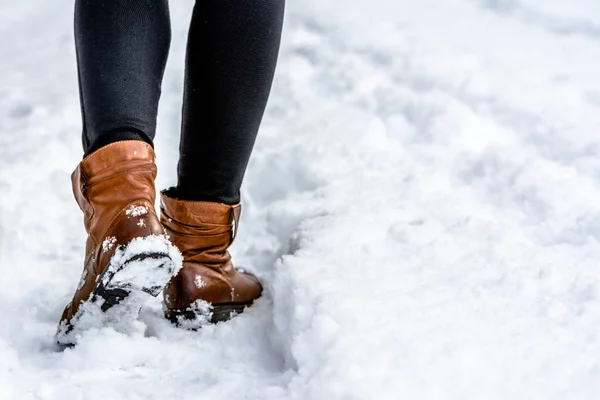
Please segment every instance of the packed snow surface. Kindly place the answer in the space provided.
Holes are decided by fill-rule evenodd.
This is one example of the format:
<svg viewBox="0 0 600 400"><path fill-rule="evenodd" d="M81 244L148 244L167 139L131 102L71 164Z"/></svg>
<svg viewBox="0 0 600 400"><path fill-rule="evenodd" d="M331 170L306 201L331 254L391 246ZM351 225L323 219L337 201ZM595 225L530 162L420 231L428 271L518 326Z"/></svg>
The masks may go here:
<svg viewBox="0 0 600 400"><path fill-rule="evenodd" d="M260 399L487 399L600 399L600 3L596 0L306 0L289 2L280 62L268 109L243 188L244 213L233 253L237 265L257 273L265 282L265 295L250 310L226 323L206 326L196 332L175 328L162 317L160 299L152 299L143 309L136 329L126 334L102 327L82 334L78 347L60 351L53 338L63 308L76 288L81 271L85 237L81 213L72 197L69 176L81 158L80 121L72 30L72 0L0 1L0 399ZM164 83L156 144L159 167L158 189L175 184L186 28L193 2L172 1L173 46Z"/></svg>

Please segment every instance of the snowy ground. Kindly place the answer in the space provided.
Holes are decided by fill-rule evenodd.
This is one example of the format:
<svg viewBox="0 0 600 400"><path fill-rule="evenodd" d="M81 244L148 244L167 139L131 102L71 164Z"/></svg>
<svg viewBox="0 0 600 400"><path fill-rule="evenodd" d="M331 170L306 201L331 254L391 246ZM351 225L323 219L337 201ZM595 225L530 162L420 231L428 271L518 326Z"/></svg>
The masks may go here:
<svg viewBox="0 0 600 400"><path fill-rule="evenodd" d="M0 399L324 399L600 399L600 77L600 3L596 0L359 0L303 0L289 3L281 60L269 108L244 187L245 213L233 255L243 264L252 266L265 280L269 292L252 310L232 321L193 333L177 330L162 319L158 299L143 310L137 332L127 336L108 329L86 333L78 347L59 352L52 339L61 312L79 279L84 235L79 211L71 195L69 176L80 158L80 124L71 28L72 0L0 0ZM157 143L160 188L175 182L184 39L192 1L173 1L174 39L164 90Z"/></svg>

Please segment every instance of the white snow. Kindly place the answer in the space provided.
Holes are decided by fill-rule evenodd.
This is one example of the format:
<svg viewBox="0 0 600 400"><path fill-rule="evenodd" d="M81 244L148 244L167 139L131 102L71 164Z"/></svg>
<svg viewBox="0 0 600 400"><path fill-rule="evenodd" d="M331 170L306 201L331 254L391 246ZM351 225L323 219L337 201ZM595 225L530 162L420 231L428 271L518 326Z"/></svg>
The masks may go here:
<svg viewBox="0 0 600 400"><path fill-rule="evenodd" d="M88 271L87 269L83 269L77 288L77 290L79 290L84 286L88 275Z"/></svg>
<svg viewBox="0 0 600 400"><path fill-rule="evenodd" d="M130 217L136 217L147 214L149 209L145 206L137 206L131 205L126 211L126 215Z"/></svg>
<svg viewBox="0 0 600 400"><path fill-rule="evenodd" d="M210 320L213 314L213 308L211 304L202 300L198 300L193 302L189 308L189 310L193 310L195 315L194 319L188 319L182 316L177 316L177 322L179 329L195 331L206 328L209 323L210 325Z"/></svg>
<svg viewBox="0 0 600 400"><path fill-rule="evenodd" d="M194 280L195 286L199 289L206 286L206 282L204 282L201 275L197 275Z"/></svg>
<svg viewBox="0 0 600 400"><path fill-rule="evenodd" d="M102 243L102 248L103 252L106 252L112 249L115 245L117 241L116 237L112 236L108 236Z"/></svg>
<svg viewBox="0 0 600 400"><path fill-rule="evenodd" d="M172 276L176 275L182 266L182 256L179 250L167 239L165 235L153 235L149 236L136 238L124 246L119 246L110 260L108 268L114 270L126 263L134 257L139 255L152 253L168 255L168 259L170 259L172 264ZM105 274L104 277L106 279L105 286L110 281L112 286L118 282L124 282L135 281L139 289L153 287L157 285L162 281L162 277L143 272L152 269L157 260L151 258L147 258L135 262L139 269L133 268L128 268L120 271L111 278Z"/></svg>
<svg viewBox="0 0 600 400"><path fill-rule="evenodd" d="M308 0L289 2L280 62L269 105L243 187L244 210L233 253L235 263L258 274L265 282L265 295L253 307L227 323L203 326L198 332L177 329L162 317L160 298L147 302L134 329L125 333L102 327L82 333L77 347L60 352L53 342L57 322L81 275L85 242L81 214L72 197L69 176L80 159L80 123L72 31L72 0L0 2L0 69L0 399L9 399L385 399L533 399L588 400L600 398L600 142L600 7L596 0L419 0ZM172 186L176 181L180 102L186 32L192 2L172 2L173 46L164 83L156 145L159 163L158 189Z"/></svg>

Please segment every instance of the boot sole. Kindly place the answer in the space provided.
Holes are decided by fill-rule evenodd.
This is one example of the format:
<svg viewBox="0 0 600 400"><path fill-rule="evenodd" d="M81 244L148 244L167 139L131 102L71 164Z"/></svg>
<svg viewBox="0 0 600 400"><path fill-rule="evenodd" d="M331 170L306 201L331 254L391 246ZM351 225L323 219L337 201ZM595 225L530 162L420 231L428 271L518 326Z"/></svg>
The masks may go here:
<svg viewBox="0 0 600 400"><path fill-rule="evenodd" d="M129 259L118 268L113 271L109 268L100 276L92 293L90 301L97 301L102 298L106 301L101 305L102 311L106 311L112 307L119 304L121 300L133 291L144 292L154 297L158 296L173 275L174 269L174 264L167 253L155 252L139 254ZM150 272L161 283L148 284L148 280L145 282L140 279ZM144 265L146 261L150 261L150 268Z"/></svg>
<svg viewBox="0 0 600 400"><path fill-rule="evenodd" d="M165 317L175 325L187 329L196 330L200 328L202 323L213 323L224 322L243 312L246 308L250 307L253 303L238 304L233 304L215 305L211 306L210 311L206 311L195 310L190 308L181 310L182 309L169 310L165 311ZM199 324L194 322L200 322Z"/></svg>
<svg viewBox="0 0 600 400"><path fill-rule="evenodd" d="M117 331L126 332L130 329L132 323L136 321L142 306L152 297L157 297L169 281L177 272L177 268L168 251L157 251L137 254L120 263L109 262L109 266L105 270L97 279L96 284L87 300L82 303L74 317L67 323L61 323L57 336L58 343L69 347L76 343L77 335L83 331L95 328L112 327ZM170 246L165 243L165 250Z"/></svg>
<svg viewBox="0 0 600 400"><path fill-rule="evenodd" d="M174 267L173 263L168 254L162 253L147 253L136 255L121 265L121 267L112 272L107 269L99 278L94 288L88 301L94 303L101 302L101 311L106 312L112 308L119 305L133 293L145 294L155 297L161 292L173 275ZM148 285L141 281L136 280L136 278L149 273L155 275L161 283L159 284ZM143 264L154 264L149 268Z"/></svg>

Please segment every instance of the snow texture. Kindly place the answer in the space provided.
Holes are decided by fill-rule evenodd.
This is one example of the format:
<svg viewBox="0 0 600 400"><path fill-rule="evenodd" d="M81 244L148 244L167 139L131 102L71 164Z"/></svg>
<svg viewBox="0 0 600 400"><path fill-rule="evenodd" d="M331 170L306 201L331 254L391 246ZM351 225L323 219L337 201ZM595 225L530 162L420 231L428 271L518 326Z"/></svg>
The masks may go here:
<svg viewBox="0 0 600 400"><path fill-rule="evenodd" d="M116 237L112 236L108 236L102 243L102 251L105 252L110 251L115 245L117 240Z"/></svg>
<svg viewBox="0 0 600 400"><path fill-rule="evenodd" d="M127 216L132 217L136 217L147 214L149 209L145 206L136 206L132 205L125 211Z"/></svg>
<svg viewBox="0 0 600 400"><path fill-rule="evenodd" d="M72 198L69 176L81 158L79 110L70 0L0 1L0 202L0 399L258 399L265 400L380 399L593 400L600 398L600 141L600 3L596 0L356 0L289 1L280 61L269 105L243 187L244 214L232 253L237 264L261 276L266 293L254 306L230 321L192 331L177 328L164 319L160 299L148 301L133 329L123 333L107 327L81 332L78 347L62 351L53 343L57 322L79 279L86 240L80 212ZM172 2L173 46L164 82L156 146L159 163L158 188L175 184L186 30L193 2Z"/></svg>
<svg viewBox="0 0 600 400"><path fill-rule="evenodd" d="M195 286L199 289L206 286L206 284L203 280L201 275L197 275L194 280Z"/></svg>
<svg viewBox="0 0 600 400"><path fill-rule="evenodd" d="M187 330L194 331L205 328L209 324L213 314L212 310L213 308L211 304L205 301L201 300L197 300L191 304L191 306L187 309L194 312L194 318L190 319L183 316L177 316L177 326L181 329Z"/></svg>
<svg viewBox="0 0 600 400"><path fill-rule="evenodd" d="M172 276L176 275L179 270L182 266L182 256L178 249L163 235L151 235L151 236L136 238L123 247L119 246L110 260L108 269L117 270L120 266L125 264L135 257L142 254L151 254L153 253L168 256L172 264L170 272ZM147 258L136 262L140 269L132 268L128 268L120 271L111 278L105 275L103 284L107 286L110 280L111 285L118 283L134 282L139 285L138 289L149 288L160 284L164 279L157 275L144 272L155 268L151 266L157 261L150 258Z"/></svg>

